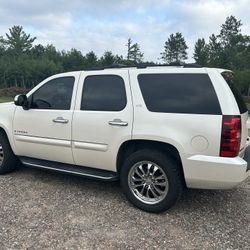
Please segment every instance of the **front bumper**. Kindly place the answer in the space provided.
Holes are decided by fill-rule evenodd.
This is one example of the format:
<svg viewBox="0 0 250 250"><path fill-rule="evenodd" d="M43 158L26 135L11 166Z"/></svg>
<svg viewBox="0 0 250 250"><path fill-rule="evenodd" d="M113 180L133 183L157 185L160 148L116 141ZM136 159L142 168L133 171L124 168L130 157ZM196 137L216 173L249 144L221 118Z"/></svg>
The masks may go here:
<svg viewBox="0 0 250 250"><path fill-rule="evenodd" d="M187 158L183 161L183 166L186 183L187 187L193 188L210 189L228 189L232 188L236 186L242 182L250 176L250 171L247 166L247 161L238 156L234 158L224 157L219 157L200 155L194 155ZM249 160L250 158L250 149L245 150L247 154L249 150Z"/></svg>

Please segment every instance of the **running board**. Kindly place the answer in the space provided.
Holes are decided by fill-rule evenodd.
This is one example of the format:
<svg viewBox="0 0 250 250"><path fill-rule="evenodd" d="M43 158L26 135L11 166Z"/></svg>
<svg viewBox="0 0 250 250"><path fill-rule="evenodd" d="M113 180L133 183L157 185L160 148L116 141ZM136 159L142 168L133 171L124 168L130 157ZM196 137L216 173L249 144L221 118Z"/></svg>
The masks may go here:
<svg viewBox="0 0 250 250"><path fill-rule="evenodd" d="M42 169L48 170L65 173L73 175L82 176L87 178L103 180L108 181L113 181L118 180L118 176L116 172L108 171L100 169L93 168L74 165L56 162L37 159L33 158L25 157L19 157L20 161L26 166Z"/></svg>

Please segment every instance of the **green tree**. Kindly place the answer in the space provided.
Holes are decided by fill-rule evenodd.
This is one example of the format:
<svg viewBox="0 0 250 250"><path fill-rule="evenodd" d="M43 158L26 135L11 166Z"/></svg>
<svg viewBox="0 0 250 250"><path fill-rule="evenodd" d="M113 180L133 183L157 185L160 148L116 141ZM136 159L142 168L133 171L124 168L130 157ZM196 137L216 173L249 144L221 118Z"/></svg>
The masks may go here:
<svg viewBox="0 0 250 250"><path fill-rule="evenodd" d="M235 82L234 82L236 86L243 95L249 95L250 79L250 69L243 69L245 70L238 71L234 71L235 75Z"/></svg>
<svg viewBox="0 0 250 250"><path fill-rule="evenodd" d="M244 42L240 45L238 45L238 48L232 59L232 64L234 69L239 70L250 69L250 36L243 36L244 40Z"/></svg>
<svg viewBox="0 0 250 250"><path fill-rule="evenodd" d="M9 29L9 33L10 34L6 33L6 39L4 39L4 42L8 48L9 49L15 53L13 54L19 55L28 51L32 48L33 42L35 41L36 37L31 37L31 35L25 33L22 26L13 26L13 27Z"/></svg>
<svg viewBox="0 0 250 250"><path fill-rule="evenodd" d="M218 40L218 36L217 36L214 34L212 34L209 38L208 48L209 52L209 61L208 65L214 67L220 67L221 63L221 50L222 50L220 42Z"/></svg>
<svg viewBox="0 0 250 250"><path fill-rule="evenodd" d="M8 85L8 81L7 76L8 78L8 72L10 64L7 56L5 55L1 55L0 58L0 86L3 87L7 87Z"/></svg>
<svg viewBox="0 0 250 250"><path fill-rule="evenodd" d="M233 16L226 17L225 23L221 25L221 29L219 35L212 34L210 37L208 47L209 45L209 60L208 65L211 67L217 67L229 69L233 70L235 74L235 83L237 87L241 92L243 94L247 95L249 91L250 81L249 83L250 75L250 37L241 33L242 22Z"/></svg>
<svg viewBox="0 0 250 250"><path fill-rule="evenodd" d="M194 58L196 63L202 66L206 66L208 64L209 56L209 48L207 44L206 43L204 38L200 39L199 38L195 44L194 53L193 59Z"/></svg>
<svg viewBox="0 0 250 250"><path fill-rule="evenodd" d="M116 57L118 56L112 55L114 54L110 51L105 51L103 55L100 59L100 61L101 65L106 66L110 66L115 64L118 63L118 59L120 59Z"/></svg>
<svg viewBox="0 0 250 250"><path fill-rule="evenodd" d="M87 53L84 57L84 64L85 68L89 68L98 66L98 59L96 55L92 50L91 52Z"/></svg>
<svg viewBox="0 0 250 250"><path fill-rule="evenodd" d="M32 57L33 58L40 58L44 55L45 51L45 49L43 45L39 44L34 46L33 47L30 52L30 54Z"/></svg>
<svg viewBox="0 0 250 250"><path fill-rule="evenodd" d="M140 48L140 45L138 43L134 43L134 45L131 39L130 37L128 40L128 42L126 46L128 47L127 54L127 59L128 61L132 61L136 63L141 63L143 60L143 56L145 55L141 52Z"/></svg>
<svg viewBox="0 0 250 250"><path fill-rule="evenodd" d="M58 51L57 51L56 47L52 44L47 44L49 45L45 46L44 51L44 55L42 55L50 60L54 61L55 62L59 62L57 61L61 62L61 53Z"/></svg>
<svg viewBox="0 0 250 250"><path fill-rule="evenodd" d="M168 63L172 63L175 62L180 63L187 59L187 52L188 46L187 46L184 38L180 32L178 32L174 34L171 34L167 41L165 43L164 49L165 49L163 53L161 53L162 58L164 62Z"/></svg>
<svg viewBox="0 0 250 250"><path fill-rule="evenodd" d="M81 70L83 68L84 64L84 58L81 52L82 51L80 51L76 49L70 49L72 50L64 54L62 51L61 55L63 63L63 68L64 68L70 71Z"/></svg>
<svg viewBox="0 0 250 250"><path fill-rule="evenodd" d="M130 38L129 37L128 42L126 45L128 49L127 50L127 59L128 61L131 60L132 50L132 39Z"/></svg>
<svg viewBox="0 0 250 250"><path fill-rule="evenodd" d="M223 47L231 46L235 45L235 41L234 37L240 35L241 31L240 27L242 26L241 20L237 20L236 17L232 16L227 17L225 23L221 25L221 30L219 36L218 36Z"/></svg>
<svg viewBox="0 0 250 250"><path fill-rule="evenodd" d="M0 56L4 54L5 50L5 45L4 40L2 36L0 36Z"/></svg>
<svg viewBox="0 0 250 250"><path fill-rule="evenodd" d="M222 65L227 68L235 70L236 69L243 69L245 68L242 62L245 61L245 66L248 64L246 58L248 57L249 53L248 48L250 41L250 37L242 34L240 29L242 25L241 20L237 20L234 16L228 16L224 24L222 24L220 33L218 36L219 40L220 38L221 48L222 46L221 55Z"/></svg>

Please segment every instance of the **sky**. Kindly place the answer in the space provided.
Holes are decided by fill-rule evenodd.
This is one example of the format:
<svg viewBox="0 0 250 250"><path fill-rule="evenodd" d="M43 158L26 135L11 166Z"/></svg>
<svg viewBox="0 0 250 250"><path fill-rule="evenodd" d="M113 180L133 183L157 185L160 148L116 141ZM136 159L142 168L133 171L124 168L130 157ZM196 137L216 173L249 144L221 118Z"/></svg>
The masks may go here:
<svg viewBox="0 0 250 250"><path fill-rule="evenodd" d="M129 37L131 37L133 42L139 43L145 60L159 62L160 54L164 49L164 44L171 33L182 32L188 46L188 62L192 62L194 44L197 39L203 37L207 40L212 33L218 34L222 23L224 23L227 16L234 15L243 22L242 33L250 35L250 0L163 0L159 1L155 0L76 0L42 0L38 1L32 0L0 0L0 35L4 36L8 29L14 25L22 25L27 33L37 37L36 43L47 44L54 44L58 50L69 50L74 47L79 50L84 54L92 50L100 57L106 51L110 50L115 54L126 56L126 44Z"/></svg>

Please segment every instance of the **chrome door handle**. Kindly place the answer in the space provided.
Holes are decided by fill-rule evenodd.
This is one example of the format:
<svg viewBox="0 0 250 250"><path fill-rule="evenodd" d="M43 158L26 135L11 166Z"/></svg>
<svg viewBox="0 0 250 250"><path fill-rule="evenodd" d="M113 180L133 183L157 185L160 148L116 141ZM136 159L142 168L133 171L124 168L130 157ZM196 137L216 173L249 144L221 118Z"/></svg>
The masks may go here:
<svg viewBox="0 0 250 250"><path fill-rule="evenodd" d="M65 124L69 122L69 120L67 119L62 118L64 117L58 117L54 119L53 118L53 122L57 123L61 123Z"/></svg>
<svg viewBox="0 0 250 250"><path fill-rule="evenodd" d="M128 122L125 122L119 119L115 119L112 121L107 122L110 124L108 125L117 126L127 126L128 124Z"/></svg>

